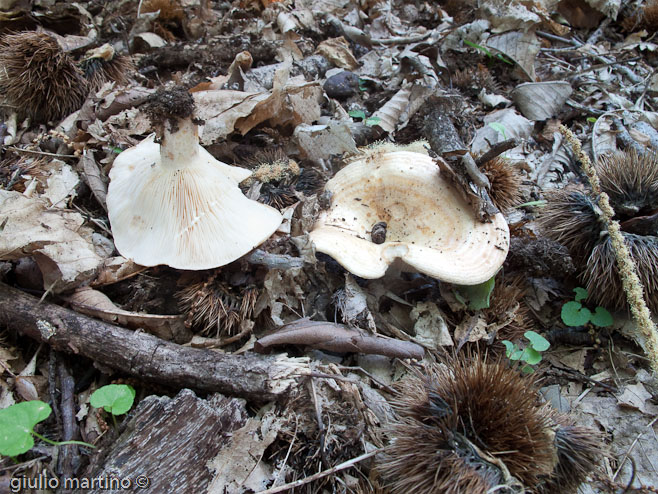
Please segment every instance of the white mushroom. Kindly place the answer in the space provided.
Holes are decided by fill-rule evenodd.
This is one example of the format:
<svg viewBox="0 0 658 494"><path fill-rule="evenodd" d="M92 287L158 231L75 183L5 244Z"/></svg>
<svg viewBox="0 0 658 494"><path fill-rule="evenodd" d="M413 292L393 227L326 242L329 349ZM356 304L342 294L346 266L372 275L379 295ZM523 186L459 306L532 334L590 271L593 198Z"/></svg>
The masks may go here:
<svg viewBox="0 0 658 494"><path fill-rule="evenodd" d="M406 268L423 273L441 280L462 285L476 285L493 277L504 261L509 247L509 229L502 214L495 215L490 223L479 223L466 201L451 184L444 180L435 161L425 154L406 151L381 152L375 151L351 163L337 173L326 185L326 190L332 193L331 206L321 214L310 235L317 251L328 254L350 272L363 278L372 279L382 277L389 266L397 260ZM381 221L386 223L384 236Z"/></svg>
<svg viewBox="0 0 658 494"><path fill-rule="evenodd" d="M149 266L164 264L179 269L199 270L225 265L242 256L266 240L280 225L282 217L276 209L245 198L237 184L250 175L250 171L222 163L213 158L198 142L197 126L187 117L172 123L166 122L162 145L156 144L152 135L134 147L122 152L115 160L110 173L110 182L107 198L108 213L116 247L121 254L139 264Z"/></svg>

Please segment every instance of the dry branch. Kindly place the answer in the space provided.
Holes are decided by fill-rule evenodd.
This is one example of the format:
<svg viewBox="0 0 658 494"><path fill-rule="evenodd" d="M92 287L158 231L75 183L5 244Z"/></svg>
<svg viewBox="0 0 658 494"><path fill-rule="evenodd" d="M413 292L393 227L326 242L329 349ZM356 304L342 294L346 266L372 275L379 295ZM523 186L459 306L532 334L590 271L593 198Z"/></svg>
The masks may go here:
<svg viewBox="0 0 658 494"><path fill-rule="evenodd" d="M415 343L368 334L362 331L351 329L339 324L301 319L283 327L276 332L258 340L255 345L256 351L267 351L270 347L286 344L303 345L324 350L338 352L355 352L367 354L375 354L404 359L409 358L422 359L424 355L423 347Z"/></svg>
<svg viewBox="0 0 658 494"><path fill-rule="evenodd" d="M305 373L306 365L299 360L263 356L254 354L232 355L210 350L186 347L162 340L146 333L132 331L84 316L51 303L39 303L38 299L6 285L0 283L0 324L39 341L47 343L55 349L84 356L109 367L134 376L178 388L187 387L251 399L261 402L273 399L285 393L295 381L291 374Z"/></svg>

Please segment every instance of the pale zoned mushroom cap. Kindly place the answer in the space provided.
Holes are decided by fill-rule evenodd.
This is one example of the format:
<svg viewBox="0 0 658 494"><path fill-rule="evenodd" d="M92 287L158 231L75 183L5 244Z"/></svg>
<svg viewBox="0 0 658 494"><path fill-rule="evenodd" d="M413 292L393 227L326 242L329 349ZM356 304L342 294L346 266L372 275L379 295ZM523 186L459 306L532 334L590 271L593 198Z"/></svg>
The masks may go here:
<svg viewBox="0 0 658 494"><path fill-rule="evenodd" d="M115 160L111 171L107 199L108 213L117 250L125 257L145 266L166 265L180 269L196 270L213 268L227 264L242 256L266 240L280 225L282 217L276 209L246 198L242 193L237 184L252 173L246 170L216 161L206 150L199 146L198 152L181 167L161 167L161 149L151 136L134 147L122 152Z"/></svg>
<svg viewBox="0 0 658 494"><path fill-rule="evenodd" d="M443 179L435 161L425 154L403 151L375 153L350 163L327 182L326 189L332 193L331 208L322 212L310 235L317 251L330 255L351 273L367 279L381 278L396 259L416 271L444 281L462 285L479 284L491 278L503 264L509 248L509 229L502 214L495 215L490 223L479 223L468 203L451 184ZM373 225L382 221L387 223L386 241L381 244L372 243L370 233Z"/></svg>

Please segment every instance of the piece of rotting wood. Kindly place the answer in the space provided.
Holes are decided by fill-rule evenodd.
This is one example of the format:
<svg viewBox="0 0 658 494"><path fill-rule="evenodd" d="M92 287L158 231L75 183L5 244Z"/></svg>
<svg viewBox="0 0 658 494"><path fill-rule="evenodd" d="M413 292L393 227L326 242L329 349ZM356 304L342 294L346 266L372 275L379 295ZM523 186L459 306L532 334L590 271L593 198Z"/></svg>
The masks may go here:
<svg viewBox="0 0 658 494"><path fill-rule="evenodd" d="M80 488L72 491L81 494L98 494L110 492L150 492L157 493L176 492L180 493L205 492L214 474L206 465L231 441L232 433L245 425L248 415L243 400L225 397L216 393L207 399L199 399L190 389L184 389L175 398L149 396L140 403L125 424L121 426L123 430L117 440L105 448L101 448L84 474L78 480ZM93 479L102 483L91 489L81 487L84 479Z"/></svg>

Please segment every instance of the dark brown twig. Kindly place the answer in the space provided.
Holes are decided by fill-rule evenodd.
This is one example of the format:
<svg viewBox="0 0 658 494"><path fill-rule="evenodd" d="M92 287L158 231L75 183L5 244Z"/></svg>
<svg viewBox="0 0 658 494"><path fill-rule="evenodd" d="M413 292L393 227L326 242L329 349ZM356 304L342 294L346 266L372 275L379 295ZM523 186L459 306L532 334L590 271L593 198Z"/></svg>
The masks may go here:
<svg viewBox="0 0 658 494"><path fill-rule="evenodd" d="M69 371L63 355L57 354L57 368L60 387L60 405L62 428L62 441L69 441L78 439L78 428L76 420L75 399L74 391L75 387L75 382ZM80 463L79 456L79 446L72 444L63 446L59 459L59 467L60 475L64 478L75 478L77 471L77 467Z"/></svg>
<svg viewBox="0 0 658 494"><path fill-rule="evenodd" d="M493 144L489 150L475 160L476 165L479 167L488 161L499 156L501 154L517 146L519 143L517 139L512 138Z"/></svg>
<svg viewBox="0 0 658 494"><path fill-rule="evenodd" d="M349 329L345 326L328 322L314 321L304 318L284 326L276 332L259 339L255 344L254 349L260 352L265 352L271 347L284 344L303 345L334 352L355 352L369 354L377 354L404 359L409 358L422 359L424 355L424 350L421 346L414 343L368 334L361 331Z"/></svg>

